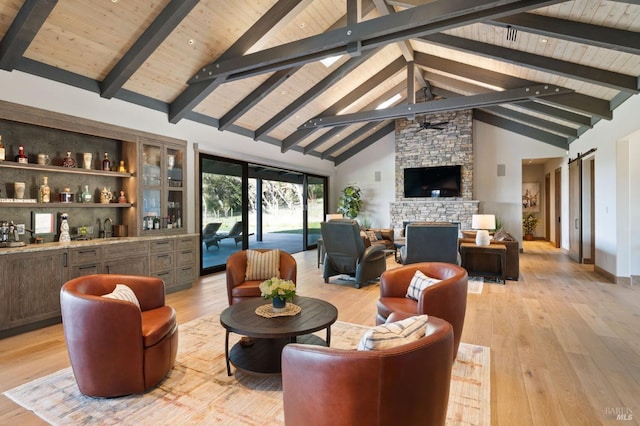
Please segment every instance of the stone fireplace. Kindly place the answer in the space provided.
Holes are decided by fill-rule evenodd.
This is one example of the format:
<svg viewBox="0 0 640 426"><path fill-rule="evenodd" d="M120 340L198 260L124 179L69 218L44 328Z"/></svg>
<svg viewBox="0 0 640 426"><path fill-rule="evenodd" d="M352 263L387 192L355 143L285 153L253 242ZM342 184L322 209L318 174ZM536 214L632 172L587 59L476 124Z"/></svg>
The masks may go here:
<svg viewBox="0 0 640 426"><path fill-rule="evenodd" d="M390 224L395 229L402 228L403 222L410 221L433 221L460 222L462 229L470 229L472 215L478 212L479 201L473 199L473 167L472 110L449 112L426 115L423 120L431 123L449 121L444 130L422 130L417 120L396 119L395 138L395 181L396 193L395 200L390 207ZM404 198L404 169L412 167L443 166L447 165L462 165L461 188L461 197L419 198Z"/></svg>

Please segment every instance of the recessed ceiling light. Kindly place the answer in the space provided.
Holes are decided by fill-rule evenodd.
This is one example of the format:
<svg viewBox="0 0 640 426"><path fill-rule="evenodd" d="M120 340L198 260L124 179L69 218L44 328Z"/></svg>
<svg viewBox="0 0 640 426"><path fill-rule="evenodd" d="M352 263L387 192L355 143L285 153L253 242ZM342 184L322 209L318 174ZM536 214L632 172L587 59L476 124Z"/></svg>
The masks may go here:
<svg viewBox="0 0 640 426"><path fill-rule="evenodd" d="M305 23L300 23L299 26L299 28L303 29L305 27Z"/></svg>
<svg viewBox="0 0 640 426"><path fill-rule="evenodd" d="M539 42L543 43L547 43L549 41L545 38L543 38L539 40L541 41Z"/></svg>
<svg viewBox="0 0 640 426"><path fill-rule="evenodd" d="M116 3L119 1L117 0L111 0L112 3Z"/></svg>
<svg viewBox="0 0 640 426"><path fill-rule="evenodd" d="M188 42L189 45L193 45L195 42L195 40L193 39L189 39Z"/></svg>

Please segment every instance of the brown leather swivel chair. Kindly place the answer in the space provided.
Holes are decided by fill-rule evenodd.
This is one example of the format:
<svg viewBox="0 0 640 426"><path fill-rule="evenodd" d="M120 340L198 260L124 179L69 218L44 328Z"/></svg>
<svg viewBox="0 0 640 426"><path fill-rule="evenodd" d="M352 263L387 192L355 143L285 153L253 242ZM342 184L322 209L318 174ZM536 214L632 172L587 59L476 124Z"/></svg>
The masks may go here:
<svg viewBox="0 0 640 426"><path fill-rule="evenodd" d="M422 339L395 348L369 351L345 350L310 345L294 344L285 345L282 355L282 375L285 425L326 426L376 425L380 426L445 425L451 376L453 349L453 333L450 323L435 317L429 317L426 334Z"/></svg>
<svg viewBox="0 0 640 426"><path fill-rule="evenodd" d="M173 367L178 345L178 328L174 308L165 305L165 286L163 281L157 278L114 274L98 274L79 277L66 282L61 289L61 304L64 333L71 364L78 387L83 394L95 397L113 397L143 392L159 383ZM140 304L140 308L130 302L100 297L113 291L117 284L124 284L132 289Z"/></svg>
<svg viewBox="0 0 640 426"><path fill-rule="evenodd" d="M389 270L382 274L380 282L380 297L377 303L377 309L376 324L383 324L392 312L414 315L427 314L446 320L453 326L454 336L454 360L457 353L463 329L466 310L468 277L466 269L453 264L437 262L424 262L407 265ZM407 290L416 270L420 270L427 276L443 280L425 289L418 301L406 297Z"/></svg>
<svg viewBox="0 0 640 426"><path fill-rule="evenodd" d="M247 258L246 251L242 250L234 253L228 257L226 265L226 277L228 301L229 305L240 302L249 298L261 297L261 292L258 285L263 281L272 277L266 277L260 280L255 280L245 281L247 264ZM297 274L297 264L294 257L290 254L280 249L280 278L296 282ZM254 249L263 253L269 249Z"/></svg>

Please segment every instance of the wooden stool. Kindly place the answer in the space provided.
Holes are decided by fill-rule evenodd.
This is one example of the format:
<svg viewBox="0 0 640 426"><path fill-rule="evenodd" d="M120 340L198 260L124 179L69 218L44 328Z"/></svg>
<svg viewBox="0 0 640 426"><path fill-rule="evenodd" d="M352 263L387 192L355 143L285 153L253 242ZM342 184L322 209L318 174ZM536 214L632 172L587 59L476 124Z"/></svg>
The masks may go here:
<svg viewBox="0 0 640 426"><path fill-rule="evenodd" d="M471 243L462 243L460 246L462 265L468 272L470 276L494 277L502 279L504 285L506 283L506 247L501 244L497 244L485 246L481 246ZM493 258L494 262L486 258Z"/></svg>

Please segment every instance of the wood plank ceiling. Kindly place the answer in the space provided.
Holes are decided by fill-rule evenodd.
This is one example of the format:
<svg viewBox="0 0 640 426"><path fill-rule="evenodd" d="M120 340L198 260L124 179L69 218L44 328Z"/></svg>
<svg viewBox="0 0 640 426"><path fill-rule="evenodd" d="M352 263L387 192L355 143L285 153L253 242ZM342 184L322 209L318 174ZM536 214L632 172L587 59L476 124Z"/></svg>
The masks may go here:
<svg viewBox="0 0 640 426"><path fill-rule="evenodd" d="M19 70L89 90L105 98L117 98L165 112L169 121L191 120L277 146L340 163L393 130L394 119L401 117L426 121L424 114L472 108L476 119L564 149L601 119L611 119L614 109L640 89L640 5L638 0L616 1L590 0L557 1L521 0L209 0L0 0L0 68L7 71ZM400 97L383 110L375 108L396 94ZM319 60L337 56L337 61L327 67Z"/></svg>

